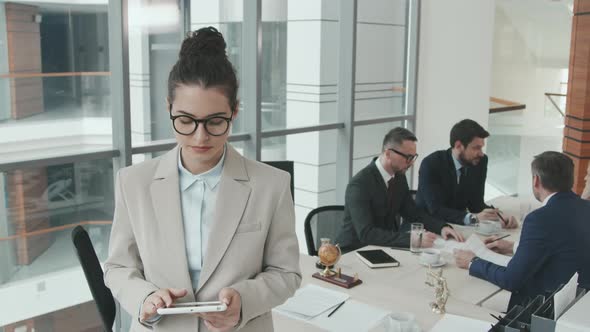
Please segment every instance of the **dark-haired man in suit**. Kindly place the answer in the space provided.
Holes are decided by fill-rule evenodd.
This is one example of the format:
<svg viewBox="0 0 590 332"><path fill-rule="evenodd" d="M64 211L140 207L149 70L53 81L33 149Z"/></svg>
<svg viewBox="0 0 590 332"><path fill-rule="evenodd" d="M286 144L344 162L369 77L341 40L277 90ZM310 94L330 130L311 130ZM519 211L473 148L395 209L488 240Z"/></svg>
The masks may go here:
<svg viewBox="0 0 590 332"><path fill-rule="evenodd" d="M451 223L469 225L481 220L500 220L500 211L485 204L484 199L485 184L487 173L488 158L482 151L489 133L475 121L466 118L454 125L450 134L450 149L433 152L422 161L419 172L419 179L416 203L419 207L426 209L432 215ZM501 223L503 228L515 228L519 225L514 217L502 214L503 219Z"/></svg>
<svg viewBox="0 0 590 332"><path fill-rule="evenodd" d="M449 235L462 242L463 236L441 220L433 218L424 211L417 208L411 195L405 174L406 170L412 166L417 157L415 135L405 128L398 127L392 130L384 137L381 154L352 178L347 187L345 197L345 212L344 223L337 237L337 241L344 251L354 250L367 245L392 246L398 246L409 247L410 234L400 230L400 215L406 223L421 222L429 232L425 233L422 242L422 247L431 247L437 236L431 232L440 234L446 239Z"/></svg>
<svg viewBox="0 0 590 332"><path fill-rule="evenodd" d="M573 183L574 164L570 158L559 152L548 151L536 156L531 165L533 177L533 191L535 198L544 205L527 215L524 221L520 239L517 243L505 240L493 241L496 237L486 238L487 247L503 254L514 254L506 268L476 257L473 252L460 250L455 253L457 266L468 269L470 275L486 280L512 293L508 309L517 304L524 304L538 295L550 293L569 280L574 273L578 271L578 282L581 287L590 289L590 202L582 199L571 190Z"/></svg>

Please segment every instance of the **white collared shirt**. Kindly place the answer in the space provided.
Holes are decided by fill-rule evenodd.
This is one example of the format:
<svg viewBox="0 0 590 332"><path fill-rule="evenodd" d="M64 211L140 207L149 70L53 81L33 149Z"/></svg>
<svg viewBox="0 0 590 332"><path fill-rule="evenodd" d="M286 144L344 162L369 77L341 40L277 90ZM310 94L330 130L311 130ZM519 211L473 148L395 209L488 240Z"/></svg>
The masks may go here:
<svg viewBox="0 0 590 332"><path fill-rule="evenodd" d="M217 197L218 187L224 163L226 147L218 164L208 171L197 175L193 174L182 165L181 152L179 148L178 159L179 187L181 198L181 204L186 251L189 273L193 289L197 289L199 281L203 260L207 247L209 231L211 227ZM162 319L162 315L156 314L152 318L142 322L138 319L140 323L146 326L151 327ZM143 302L138 313L141 313Z"/></svg>
<svg viewBox="0 0 590 332"><path fill-rule="evenodd" d="M389 184L389 180L390 180L395 177L395 173L394 175L389 174L384 168L381 162L381 156L375 160L375 164L381 175L382 176L385 183L386 188L388 188Z"/></svg>
<svg viewBox="0 0 590 332"><path fill-rule="evenodd" d="M456 172L457 184L459 184L460 176L460 170L463 166L464 167L460 162L460 161L456 159L452 152L451 153L454 164Z"/></svg>
<svg viewBox="0 0 590 332"><path fill-rule="evenodd" d="M218 189L218 184L221 177L225 156L225 147L224 152L216 166L206 172L196 175L187 170L182 164L180 149L178 160L179 184L181 196L181 205L183 221L185 242L188 266L192 284L194 289L198 288L199 279L203 262L203 258L206 254L209 232L212 225Z"/></svg>
<svg viewBox="0 0 590 332"><path fill-rule="evenodd" d="M548 202L557 192L553 192L555 193L552 193L545 198L542 203L542 206L545 206Z"/></svg>
<svg viewBox="0 0 590 332"><path fill-rule="evenodd" d="M451 151L451 154L456 172L457 184L459 184L460 176L461 172L460 171L462 167L464 167L456 157L455 159L455 157ZM466 213L463 220L464 225L470 225L471 223L471 216L475 214L470 213Z"/></svg>

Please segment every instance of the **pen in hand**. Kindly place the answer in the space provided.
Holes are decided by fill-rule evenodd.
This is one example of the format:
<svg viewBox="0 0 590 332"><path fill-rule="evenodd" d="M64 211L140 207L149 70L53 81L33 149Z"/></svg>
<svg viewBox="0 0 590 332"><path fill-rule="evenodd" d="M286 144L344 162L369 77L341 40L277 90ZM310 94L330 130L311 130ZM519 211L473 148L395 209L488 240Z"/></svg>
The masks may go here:
<svg viewBox="0 0 590 332"><path fill-rule="evenodd" d="M327 317L331 317L345 302L346 301L342 301L337 307L336 305L336 308L329 313Z"/></svg>
<svg viewBox="0 0 590 332"><path fill-rule="evenodd" d="M502 222L505 226L508 225L508 222L504 219L499 210L498 208L496 213ZM496 208L492 205L490 205L491 208L496 209Z"/></svg>
<svg viewBox="0 0 590 332"><path fill-rule="evenodd" d="M487 244L492 243L499 240L506 238L510 236L510 234L505 234L507 235L502 236L491 241L486 243Z"/></svg>

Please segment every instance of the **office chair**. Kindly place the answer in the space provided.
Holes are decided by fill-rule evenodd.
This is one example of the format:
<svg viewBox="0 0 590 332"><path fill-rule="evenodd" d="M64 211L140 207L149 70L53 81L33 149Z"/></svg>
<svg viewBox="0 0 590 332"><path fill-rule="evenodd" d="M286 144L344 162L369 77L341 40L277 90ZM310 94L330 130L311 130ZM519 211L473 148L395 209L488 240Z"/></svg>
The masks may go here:
<svg viewBox="0 0 590 332"><path fill-rule="evenodd" d="M294 162L292 161L263 161L263 163L281 170L288 172L291 176L291 180L290 187L293 200L294 202Z"/></svg>
<svg viewBox="0 0 590 332"><path fill-rule="evenodd" d="M330 238L333 244L335 244L336 237L342 226L344 217L344 206L340 205L332 205L317 208L311 211L307 216L304 223L304 229L308 253L311 256L317 256L319 246L321 245L321 238Z"/></svg>
<svg viewBox="0 0 590 332"><path fill-rule="evenodd" d="M78 258L84 272L84 274L103 323L104 330L108 332L112 332L116 314L116 304L111 292L104 283L103 275L103 271L87 232L82 226L77 226L72 231L71 235L73 244L74 244Z"/></svg>

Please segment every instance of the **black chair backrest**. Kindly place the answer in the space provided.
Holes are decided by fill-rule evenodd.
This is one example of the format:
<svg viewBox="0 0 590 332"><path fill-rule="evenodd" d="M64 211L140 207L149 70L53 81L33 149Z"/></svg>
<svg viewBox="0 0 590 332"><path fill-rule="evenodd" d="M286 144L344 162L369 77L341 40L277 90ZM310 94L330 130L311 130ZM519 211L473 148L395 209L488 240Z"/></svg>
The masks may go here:
<svg viewBox="0 0 590 332"><path fill-rule="evenodd" d="M290 187L293 200L294 200L294 162L292 161L264 161L263 163L274 167L287 172L291 175L291 182Z"/></svg>
<svg viewBox="0 0 590 332"><path fill-rule="evenodd" d="M81 265L93 298L95 302L104 326L105 331L111 332L115 320L116 312L116 304L111 292L104 283L103 275L103 271L91 241L85 229L81 226L78 226L73 229L71 234L73 243L75 247L78 258Z"/></svg>
<svg viewBox="0 0 590 332"><path fill-rule="evenodd" d="M305 220L304 229L308 253L311 256L317 256L318 249L321 244L321 238L328 238L335 244L336 237L342 226L344 217L344 206L340 205L332 205L330 206L325 206L314 209L308 214Z"/></svg>

